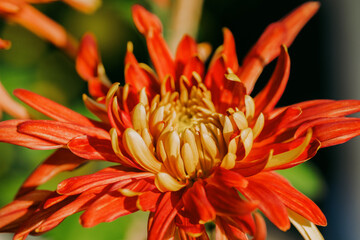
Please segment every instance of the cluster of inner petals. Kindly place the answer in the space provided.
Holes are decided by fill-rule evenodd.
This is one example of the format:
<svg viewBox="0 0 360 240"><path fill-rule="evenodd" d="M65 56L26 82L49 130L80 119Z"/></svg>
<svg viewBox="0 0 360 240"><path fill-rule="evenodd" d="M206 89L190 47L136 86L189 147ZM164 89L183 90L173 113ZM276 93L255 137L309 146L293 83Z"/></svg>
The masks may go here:
<svg viewBox="0 0 360 240"><path fill-rule="evenodd" d="M198 83L191 87L187 86L185 78L181 77L178 91L164 91L152 98L151 103L143 90L139 92L140 100L131 113L132 128L127 128L122 135L122 143L127 153L144 169L155 174L155 184L160 191L177 191L200 178L206 178L211 174L214 167L220 166L227 169L235 167L235 162L244 159L249 153L253 145L253 141L260 133L264 124L264 118L262 113L254 120L255 105L252 98L245 94L243 106L229 108L225 114L217 113L212 100L211 93L203 83L200 76L194 72L193 76Z"/></svg>

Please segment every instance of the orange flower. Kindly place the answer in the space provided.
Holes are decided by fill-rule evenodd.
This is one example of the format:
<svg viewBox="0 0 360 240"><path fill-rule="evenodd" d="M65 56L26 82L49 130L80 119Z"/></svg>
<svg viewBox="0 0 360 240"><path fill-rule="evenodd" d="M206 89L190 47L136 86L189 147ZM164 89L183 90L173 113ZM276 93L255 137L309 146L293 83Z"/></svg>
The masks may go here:
<svg viewBox="0 0 360 240"><path fill-rule="evenodd" d="M326 219L322 212L312 201L292 187L288 181L273 171L293 167L313 157L319 148L340 144L360 134L360 119L344 116L360 111L360 100L317 100L304 102L281 108L275 108L285 88L289 76L290 62L287 48L303 26L319 8L319 2L310 2L304 4L280 21L270 25L239 66L233 37L229 29L224 29L224 44L216 52L206 73L203 61L199 57L200 47L190 36L185 36L179 44L175 58L170 53L162 35L162 26L158 18L139 5L133 6L133 16L136 27L145 36L149 52L155 71L148 66L138 62L132 52L133 46L129 42L125 59L125 85L114 84L110 87L100 60L95 41L90 34L83 38L77 60L77 70L82 77L89 82L89 91L97 100L84 96L85 104L102 122L92 120L34 93L24 90L15 90L15 96L54 120L11 120L0 123L0 141L37 149L59 149L34 171L21 187L14 201L0 210L0 230L15 232L14 239L22 239L31 233L41 234L52 229L68 216L84 210L80 218L83 227L91 227L102 222L108 222L139 210L150 212L148 226L148 239L209 239L204 226L208 221L216 224L216 239L248 239L249 235L257 239L266 239L265 219L255 210L258 209L281 230L286 231L293 224L306 239L323 239L315 225L326 226ZM87 160L104 160L117 164L92 174L70 178L60 183L56 191L36 190L39 186L60 172L74 169ZM277 57L277 64L273 74L265 88L253 98L249 95L264 66Z"/></svg>

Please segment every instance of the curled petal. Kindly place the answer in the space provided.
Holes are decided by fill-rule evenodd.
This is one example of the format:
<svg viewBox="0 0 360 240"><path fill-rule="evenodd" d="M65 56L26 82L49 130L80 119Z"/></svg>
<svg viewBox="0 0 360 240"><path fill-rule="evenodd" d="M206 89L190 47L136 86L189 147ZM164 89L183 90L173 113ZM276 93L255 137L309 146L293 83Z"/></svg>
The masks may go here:
<svg viewBox="0 0 360 240"><path fill-rule="evenodd" d="M289 77L290 71L290 59L285 45L282 45L281 48L280 55L278 59L276 67L273 74L268 83L262 90L254 99L256 107L256 111L255 115L257 116L261 111L265 113L272 110L275 106L282 95L284 91Z"/></svg>

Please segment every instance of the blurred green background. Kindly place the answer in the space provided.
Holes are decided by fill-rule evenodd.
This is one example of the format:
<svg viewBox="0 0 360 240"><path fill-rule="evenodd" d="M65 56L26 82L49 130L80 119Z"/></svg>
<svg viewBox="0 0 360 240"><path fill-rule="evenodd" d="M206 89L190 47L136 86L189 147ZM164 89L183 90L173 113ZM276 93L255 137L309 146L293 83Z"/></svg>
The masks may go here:
<svg viewBox="0 0 360 240"><path fill-rule="evenodd" d="M87 93L87 84L76 74L74 61L58 49L20 26L0 19L0 36L13 42L11 49L0 51L0 80L10 93L17 88L24 88L40 94L88 116L94 117L83 107L81 93ZM123 82L124 59L127 41L132 41L134 45L134 52L139 61L149 63L144 39L136 30L132 22L130 9L133 4L139 3L161 16L164 23L169 23L170 12L156 5L153 1L111 0L103 0L102 6L94 13L89 15L79 12L60 2L35 6L41 11L62 25L79 40L85 32L93 32L97 38L103 62L107 73L112 82ZM234 34L237 46L237 53L240 60L255 42L267 25L279 19L305 1L297 0L266 1L262 0L221 1L207 0L204 4L197 40L209 42L215 50L222 42L222 27L228 27ZM327 68L330 45L325 44L328 25L330 3L326 2L317 14L302 31L289 50L292 63L291 75L288 87L279 105L285 105L316 98L335 98L333 84L329 82ZM334 235L336 240L342 233L334 230L338 220L336 213L331 213L332 206L327 199L336 194L332 188L335 160L331 160L337 153L333 151L322 150L313 160L292 169L281 171L297 188L319 204L329 218L329 228L333 230L321 229L329 239ZM90 229L83 229L78 222L79 214L69 217L59 227L40 237L40 239L62 240L67 239L143 239L146 229L146 213L140 213L121 218L111 223L104 223ZM20 185L37 165L49 155L52 151L36 151L6 144L0 142L0 207L11 201ZM59 181L72 175L87 174L103 167L104 163L93 163L72 173L64 173L43 188L54 188ZM275 230L268 224L273 237L268 239L301 239L300 235L293 232L282 234ZM274 68L274 62L264 71L255 90L255 94L269 78ZM45 118L41 114L29 109L33 117L37 119ZM0 239L10 239L10 235L0 234ZM11 119L5 113L3 119Z"/></svg>

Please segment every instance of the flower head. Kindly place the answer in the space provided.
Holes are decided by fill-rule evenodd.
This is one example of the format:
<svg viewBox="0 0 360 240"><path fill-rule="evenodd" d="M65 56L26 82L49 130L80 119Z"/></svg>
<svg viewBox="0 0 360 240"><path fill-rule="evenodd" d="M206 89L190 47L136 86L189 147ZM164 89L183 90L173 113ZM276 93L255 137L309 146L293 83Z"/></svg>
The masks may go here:
<svg viewBox="0 0 360 240"><path fill-rule="evenodd" d="M37 149L59 149L42 164L35 171L24 183L14 201L0 210L0 230L15 232L15 239L22 239L30 233L42 233L52 229L68 216L84 210L80 218L82 226L91 227L102 222L108 222L139 210L149 211L148 239L168 239L174 237L181 239L209 239L204 227L206 222L214 222L216 226L216 239L248 239L249 234L256 239L265 239L266 231L264 221L257 208L281 230L288 230L291 222L306 237L322 239L315 225L326 226L326 218L318 207L308 198L299 192L283 177L273 171L292 167L306 161L315 155L319 148L340 144L360 134L360 120L344 116L360 111L360 100L314 100L279 108L275 107L285 88L289 76L290 60L287 49L303 26L317 11L319 4L314 1L304 4L284 18L268 27L240 65L236 55L234 39L229 29L224 29L224 43L215 53L206 72L201 53L201 47L189 36L183 37L173 58L162 35L162 25L157 17L138 5L133 7L133 16L136 27L144 35L155 71L148 66L137 61L133 53L133 43L128 43L125 61L125 86L109 85L93 36L87 34L81 43L77 61L77 70L82 77L89 82L89 92L96 100L84 95L84 103L101 121L91 120L43 97L25 90L16 90L15 95L32 107L52 118L54 120L11 120L0 123L1 141ZM117 164L92 174L70 178L61 182L54 192L36 189L43 183L59 172L73 169L88 160L103 160ZM278 56L276 68L267 85L255 96L249 96L263 67Z"/></svg>

